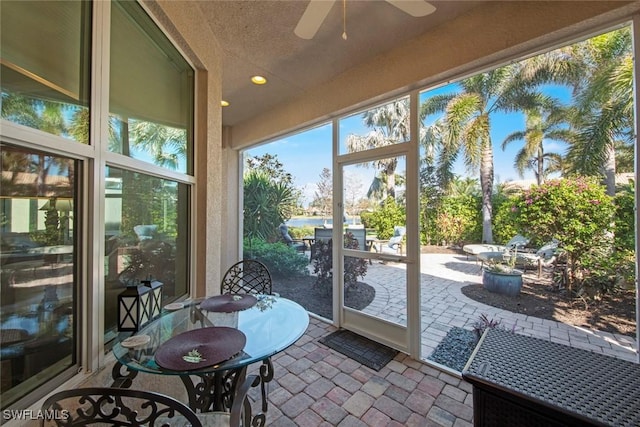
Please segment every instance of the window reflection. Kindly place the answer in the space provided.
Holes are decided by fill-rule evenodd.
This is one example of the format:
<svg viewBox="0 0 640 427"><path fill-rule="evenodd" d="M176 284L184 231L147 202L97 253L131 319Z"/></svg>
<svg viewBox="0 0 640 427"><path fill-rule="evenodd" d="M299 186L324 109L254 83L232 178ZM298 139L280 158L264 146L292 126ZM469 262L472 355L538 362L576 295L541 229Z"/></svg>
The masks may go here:
<svg viewBox="0 0 640 427"><path fill-rule="evenodd" d="M2 90L1 117L10 121L87 144L89 140L89 113L88 109L90 25L91 2L12 1L2 3L0 44L1 59L0 80Z"/></svg>
<svg viewBox="0 0 640 427"><path fill-rule="evenodd" d="M77 341L77 332L74 324L77 283L74 239L76 232L74 224L76 200L76 162L70 159L1 145L2 177L0 190L1 278L0 350L2 403L4 407L57 375L75 363L74 349Z"/></svg>
<svg viewBox="0 0 640 427"><path fill-rule="evenodd" d="M111 15L110 94L109 100L110 124L109 150L183 173L192 173L193 70L153 21L135 1L112 1Z"/></svg>
<svg viewBox="0 0 640 427"><path fill-rule="evenodd" d="M186 185L167 180L116 168L109 166L106 179L105 222L105 282L107 291L105 301L105 320L106 330L115 331L117 322L117 295L127 286L137 285L142 280L157 280L163 283L164 302L187 293L187 270L188 190Z"/></svg>

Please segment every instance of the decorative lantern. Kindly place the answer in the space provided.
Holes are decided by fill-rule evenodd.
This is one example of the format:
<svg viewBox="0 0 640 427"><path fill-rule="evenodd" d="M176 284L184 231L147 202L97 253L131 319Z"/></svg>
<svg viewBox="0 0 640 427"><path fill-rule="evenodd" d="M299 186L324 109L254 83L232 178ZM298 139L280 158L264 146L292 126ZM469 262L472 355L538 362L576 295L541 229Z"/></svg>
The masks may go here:
<svg viewBox="0 0 640 427"><path fill-rule="evenodd" d="M154 319L159 316L162 310L162 300L163 296L162 291L163 283L156 280L147 280L140 282L144 285L151 288L150 313L150 320Z"/></svg>
<svg viewBox="0 0 640 427"><path fill-rule="evenodd" d="M129 286L118 295L118 331L137 331L143 327L150 319L152 297L151 288L142 284L138 286Z"/></svg>

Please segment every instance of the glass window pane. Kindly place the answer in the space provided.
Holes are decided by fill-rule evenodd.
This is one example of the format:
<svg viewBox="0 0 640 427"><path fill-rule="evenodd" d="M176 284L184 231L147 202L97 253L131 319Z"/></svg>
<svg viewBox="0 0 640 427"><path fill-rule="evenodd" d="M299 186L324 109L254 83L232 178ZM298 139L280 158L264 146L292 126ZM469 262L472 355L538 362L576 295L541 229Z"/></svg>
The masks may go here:
<svg viewBox="0 0 640 427"><path fill-rule="evenodd" d="M410 137L410 105L408 96L378 107L346 117L339 122L340 136L340 154L364 151L381 147L409 141Z"/></svg>
<svg viewBox="0 0 640 427"><path fill-rule="evenodd" d="M137 285L142 280L153 279L163 283L163 294L165 303L187 293L188 273L188 242L189 194L188 185L108 166L106 177L105 223L105 284L106 288L105 309L105 329L108 333L116 330L117 322L117 296L128 285Z"/></svg>
<svg viewBox="0 0 640 427"><path fill-rule="evenodd" d="M176 49L136 2L112 2L110 74L110 137L109 150L128 156L181 172L192 174L193 70Z"/></svg>
<svg viewBox="0 0 640 427"><path fill-rule="evenodd" d="M2 3L0 44L1 48L0 82L2 90L2 118L17 123L87 144L89 132L89 118L88 103L89 97L90 25L91 3L82 1L11 1Z"/></svg>
<svg viewBox="0 0 640 427"><path fill-rule="evenodd" d="M0 350L1 359L1 399L3 408L45 383L76 363L75 350L78 334L74 321L76 314L77 275L75 235L76 199L78 177L76 160L3 145L0 149L2 161L2 183L0 187L1 285L1 303L0 326L2 346Z"/></svg>

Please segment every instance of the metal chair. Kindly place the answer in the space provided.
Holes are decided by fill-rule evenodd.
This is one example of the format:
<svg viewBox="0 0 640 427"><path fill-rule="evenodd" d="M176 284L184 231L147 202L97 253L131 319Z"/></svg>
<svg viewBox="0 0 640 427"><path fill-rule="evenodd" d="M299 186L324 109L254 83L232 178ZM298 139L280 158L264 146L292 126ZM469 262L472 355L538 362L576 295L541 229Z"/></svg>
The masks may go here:
<svg viewBox="0 0 640 427"><path fill-rule="evenodd" d="M243 260L236 263L229 268L225 274L221 282L220 294L255 294L272 295L272 281L270 273L264 264L255 260ZM274 373L274 368L270 357L262 361L260 369L261 383L261 389L263 397L263 411L266 412L267 408L266 394L268 393L268 383L273 379Z"/></svg>
<svg viewBox="0 0 640 427"><path fill-rule="evenodd" d="M230 412L213 412L197 414L186 405L170 396L154 392L121 388L94 387L66 390L55 393L46 399L41 408L43 416L40 420L40 426L74 426L97 425L126 426L176 426L209 427L225 426L234 427L265 424L266 416L261 412L252 417L251 404L247 396L250 388L258 386L261 381L258 375L249 375L239 387Z"/></svg>
<svg viewBox="0 0 640 427"><path fill-rule="evenodd" d="M261 262L254 260L242 260L231 266L226 272L221 282L220 294L225 294L272 294L272 282L271 275L266 266Z"/></svg>

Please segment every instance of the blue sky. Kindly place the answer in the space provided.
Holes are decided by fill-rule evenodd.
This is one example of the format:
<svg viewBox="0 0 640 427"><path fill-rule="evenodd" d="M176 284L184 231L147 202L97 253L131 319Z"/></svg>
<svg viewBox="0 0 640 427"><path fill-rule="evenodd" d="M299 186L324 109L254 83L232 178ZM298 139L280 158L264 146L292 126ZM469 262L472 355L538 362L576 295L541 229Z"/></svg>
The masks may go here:
<svg viewBox="0 0 640 427"><path fill-rule="evenodd" d="M267 153L277 156L284 166L285 170L293 175L295 184L305 195L305 205L310 202L316 189L323 167L332 168L332 139L331 122L263 145L247 151L252 156L258 156ZM494 113L491 118L492 122L491 134L494 145L494 170L495 182L530 180L534 179L533 172L528 172L522 179L513 166L515 156L522 146L521 142L512 142L503 152L501 145L506 136L513 132L525 129L525 116L519 113ZM341 142L349 133L364 134L370 130L362 124L360 113L340 121ZM557 98L565 104L570 101L570 93L568 89L558 86L548 86L543 89L545 93ZM360 172L354 179L362 184L365 192L373 176L374 171L370 169L358 168ZM564 144L552 141L545 141L545 151L563 154L566 148ZM460 157L453 171L458 175L477 178L477 173L467 171ZM421 98L438 93L450 93L456 90L456 84L451 84L422 94Z"/></svg>

